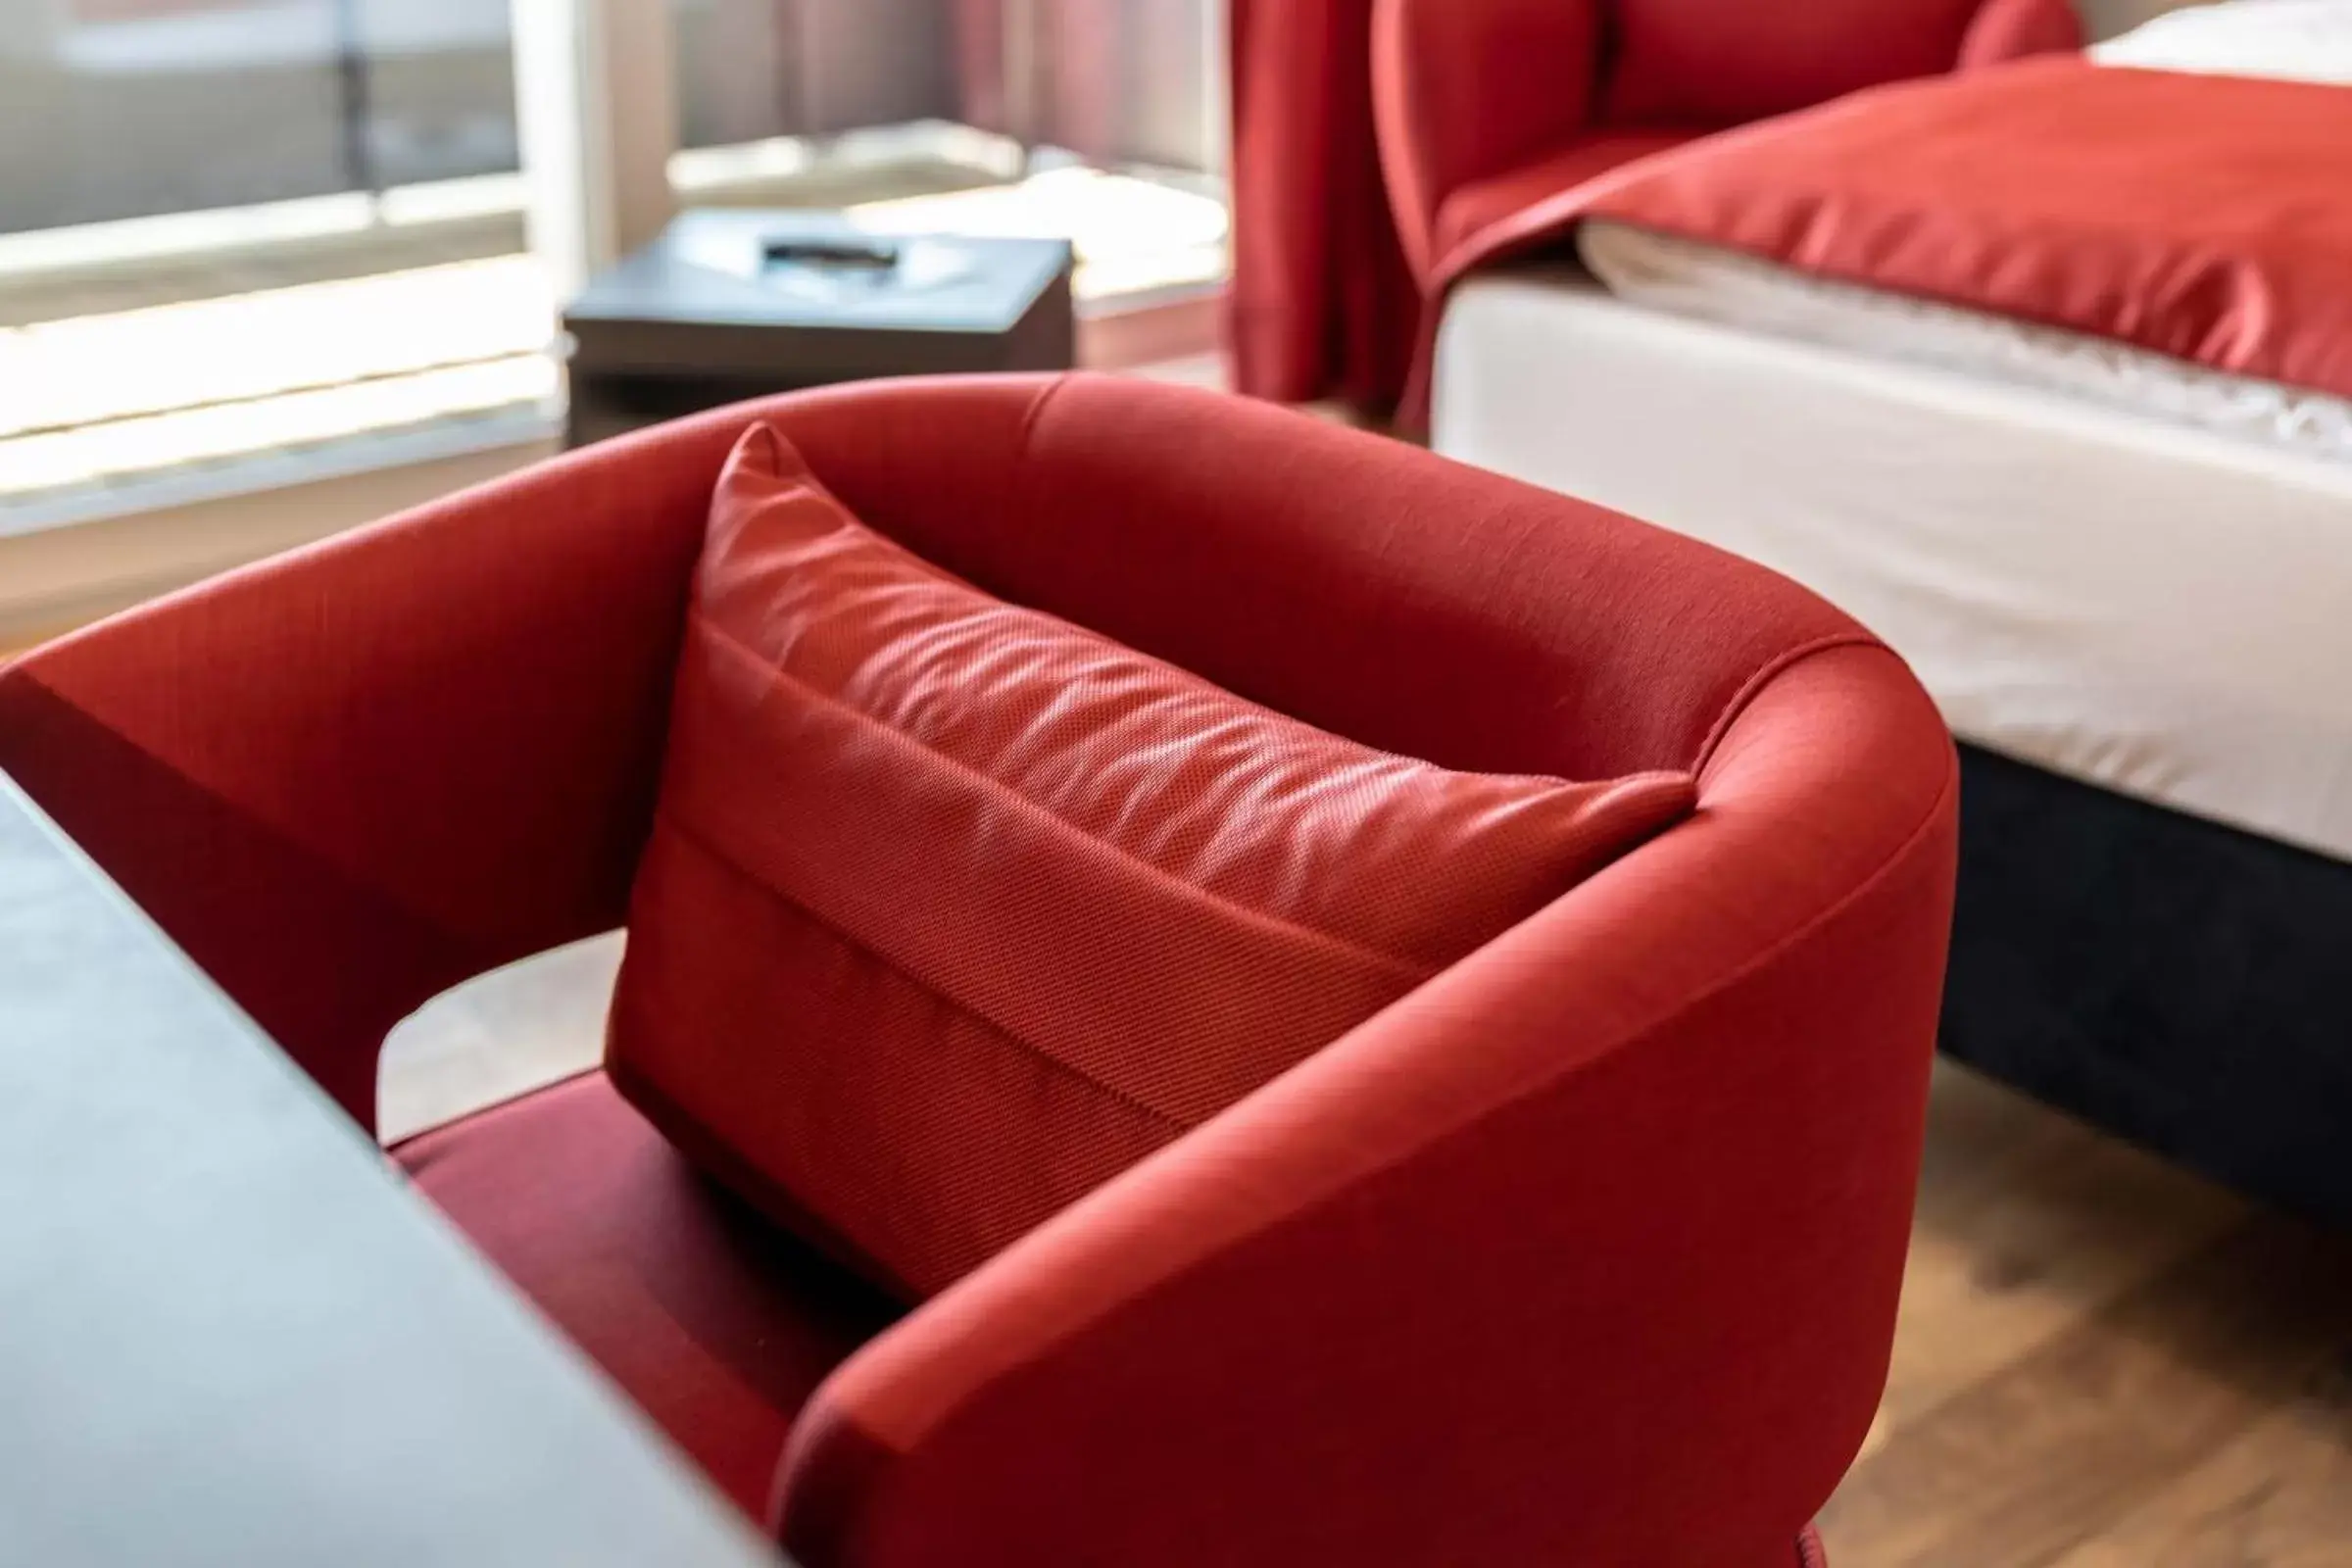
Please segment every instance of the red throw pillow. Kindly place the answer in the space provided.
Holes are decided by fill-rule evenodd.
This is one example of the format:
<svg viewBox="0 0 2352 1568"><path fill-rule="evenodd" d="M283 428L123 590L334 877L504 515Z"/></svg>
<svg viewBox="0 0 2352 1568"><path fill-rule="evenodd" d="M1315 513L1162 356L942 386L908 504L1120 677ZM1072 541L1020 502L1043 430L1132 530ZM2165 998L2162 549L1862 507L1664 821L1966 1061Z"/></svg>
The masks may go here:
<svg viewBox="0 0 2352 1568"><path fill-rule="evenodd" d="M1616 0L1617 51L1605 96L1608 118L1616 123L1649 122L1729 125L1805 108L1871 85L1951 71L1957 63L1963 37L1983 0Z"/></svg>
<svg viewBox="0 0 2352 1568"><path fill-rule="evenodd" d="M678 1143L771 1212L887 1283L916 1296L948 1284L1060 1208L1283 1071L1692 808L1692 779L1662 772L1596 784L1459 773L1370 749L1266 710L1054 616L996 600L867 529L820 486L781 436L756 426L737 448L719 482L683 649L656 827L639 872L607 1057L615 1084Z"/></svg>

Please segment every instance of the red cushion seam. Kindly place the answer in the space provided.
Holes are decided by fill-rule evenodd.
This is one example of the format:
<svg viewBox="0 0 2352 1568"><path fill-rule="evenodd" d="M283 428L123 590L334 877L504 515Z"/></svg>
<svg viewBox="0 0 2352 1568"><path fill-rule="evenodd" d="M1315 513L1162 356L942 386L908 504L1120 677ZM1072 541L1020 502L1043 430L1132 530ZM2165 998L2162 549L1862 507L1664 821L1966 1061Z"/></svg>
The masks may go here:
<svg viewBox="0 0 2352 1568"><path fill-rule="evenodd" d="M1048 405L1075 377L1075 372L1066 371L1054 376L1033 394L1025 409L1018 432L1015 455L1016 461L1026 466L1032 448L1037 426Z"/></svg>
<svg viewBox="0 0 2352 1568"><path fill-rule="evenodd" d="M1860 629L1827 634L1787 650L1765 662L1727 701L1708 730L1690 771L1694 776L1702 773L1730 728L1765 686L1792 665L1816 654L1842 647L1864 647L1881 649L1893 657L1892 652L1872 634Z"/></svg>
<svg viewBox="0 0 2352 1568"><path fill-rule="evenodd" d="M1169 1130L1180 1133L1196 1125L1142 1101L1062 1058L902 967L898 962L750 869L665 805L657 813L657 823L671 830L715 864L775 903L793 910L916 989L978 1023L1028 1054Z"/></svg>

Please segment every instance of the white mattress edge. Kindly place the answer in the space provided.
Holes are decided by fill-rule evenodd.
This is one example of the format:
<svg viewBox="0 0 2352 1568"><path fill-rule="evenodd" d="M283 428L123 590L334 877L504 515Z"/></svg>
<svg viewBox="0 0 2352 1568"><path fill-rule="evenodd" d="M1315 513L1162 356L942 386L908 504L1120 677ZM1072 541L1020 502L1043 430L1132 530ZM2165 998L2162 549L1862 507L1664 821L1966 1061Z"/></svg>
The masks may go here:
<svg viewBox="0 0 2352 1568"><path fill-rule="evenodd" d="M1718 324L2040 390L2328 462L2352 465L2352 400L2210 368L2105 338L1809 274L1760 257L1603 219L1581 222L1574 239L1585 268L1612 294L1629 303Z"/></svg>
<svg viewBox="0 0 2352 1568"><path fill-rule="evenodd" d="M1772 566L1843 606L1910 661L1962 739L2083 783L2349 862L2352 853L2352 467L2033 389L1683 318L1614 299L1573 266L1553 261L1486 272L1455 289L1441 326L1432 445L1440 452L1683 532Z"/></svg>

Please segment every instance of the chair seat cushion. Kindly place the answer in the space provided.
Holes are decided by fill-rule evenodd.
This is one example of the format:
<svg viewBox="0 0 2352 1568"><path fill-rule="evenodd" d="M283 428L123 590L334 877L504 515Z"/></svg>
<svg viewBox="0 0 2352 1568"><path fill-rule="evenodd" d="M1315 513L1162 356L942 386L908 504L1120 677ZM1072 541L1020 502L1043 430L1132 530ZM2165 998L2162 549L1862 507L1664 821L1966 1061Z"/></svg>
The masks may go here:
<svg viewBox="0 0 2352 1568"><path fill-rule="evenodd" d="M940 1290L1073 1200L1316 1051L1692 808L1690 776L1661 771L1597 783L1458 772L1375 750L1280 714L1058 617L997 600L863 526L770 430L754 428L719 482L681 659L656 829L639 870L607 1054L616 1085L686 1150L726 1155L725 1174L770 1210L909 1298Z"/></svg>
<svg viewBox="0 0 2352 1568"><path fill-rule="evenodd" d="M833 1368L897 1316L894 1304L794 1237L775 1228L688 1163L599 1073L591 1073L419 1135L392 1152L422 1191L754 1518L760 1516L791 1423L813 1390Z"/></svg>

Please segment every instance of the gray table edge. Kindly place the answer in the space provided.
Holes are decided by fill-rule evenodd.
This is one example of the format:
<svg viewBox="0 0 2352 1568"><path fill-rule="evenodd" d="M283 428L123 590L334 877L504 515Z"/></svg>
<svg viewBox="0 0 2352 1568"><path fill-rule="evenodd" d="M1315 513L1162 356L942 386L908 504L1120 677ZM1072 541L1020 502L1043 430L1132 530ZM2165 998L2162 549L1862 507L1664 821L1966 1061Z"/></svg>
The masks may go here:
<svg viewBox="0 0 2352 1568"><path fill-rule="evenodd" d="M416 1568L421 1564L777 1564L780 1557L625 1399L396 1174L376 1149L5 775L0 775L0 1561L63 1568L119 1564Z"/></svg>

